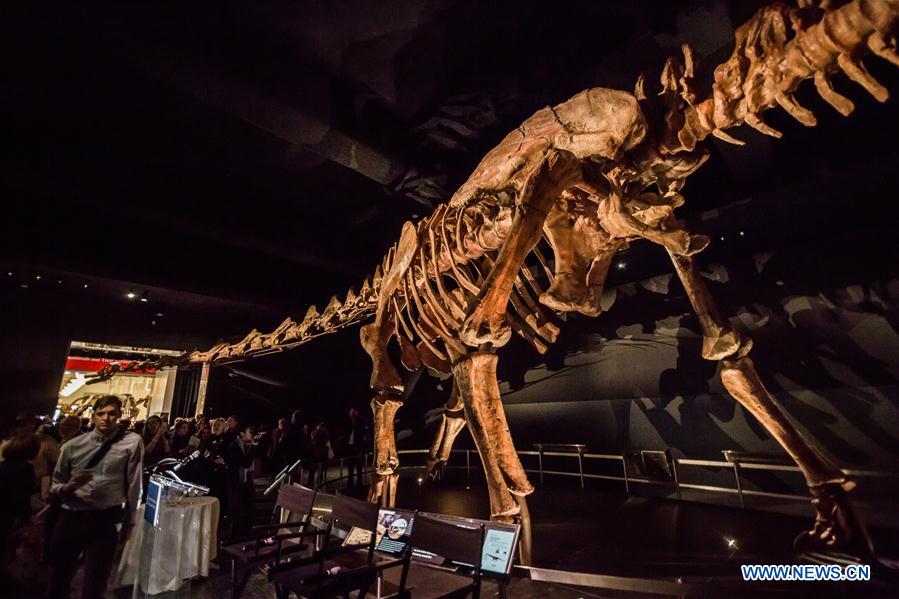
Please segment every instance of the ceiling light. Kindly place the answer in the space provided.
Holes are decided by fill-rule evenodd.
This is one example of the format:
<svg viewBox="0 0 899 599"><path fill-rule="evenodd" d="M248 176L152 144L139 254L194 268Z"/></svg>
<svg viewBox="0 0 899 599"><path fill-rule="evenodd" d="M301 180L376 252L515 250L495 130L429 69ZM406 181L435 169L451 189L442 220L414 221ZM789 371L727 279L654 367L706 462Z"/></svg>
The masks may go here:
<svg viewBox="0 0 899 599"><path fill-rule="evenodd" d="M58 284L62 284L62 280L60 280L62 279L58 280Z"/></svg>
<svg viewBox="0 0 899 599"><path fill-rule="evenodd" d="M145 303L149 301L149 293L145 291L141 297L140 300L141 302Z"/></svg>
<svg viewBox="0 0 899 599"><path fill-rule="evenodd" d="M158 312L154 315L157 317L163 317L164 315L164 313L160 312Z"/></svg>
<svg viewBox="0 0 899 599"><path fill-rule="evenodd" d="M87 284L89 283L84 283L83 286L84 289L87 289L89 285Z"/></svg>
<svg viewBox="0 0 899 599"><path fill-rule="evenodd" d="M22 283L21 285L20 283L20 288L27 289L28 289L28 285L24 283Z"/></svg>
<svg viewBox="0 0 899 599"><path fill-rule="evenodd" d="M745 236L745 232L744 231L740 231L739 234L741 236Z"/></svg>
<svg viewBox="0 0 899 599"><path fill-rule="evenodd" d="M133 299L137 297L137 295L133 290L129 290L125 295L127 299Z"/></svg>
<svg viewBox="0 0 899 599"><path fill-rule="evenodd" d="M35 278L36 280L40 281L42 277L40 276L42 275L36 275Z"/></svg>
<svg viewBox="0 0 899 599"><path fill-rule="evenodd" d="M13 276L13 272L8 272L7 275L9 276Z"/></svg>
<svg viewBox="0 0 899 599"><path fill-rule="evenodd" d="M626 267L626 263L622 262L618 262L616 266L617 266L618 269L623 269Z"/></svg>
<svg viewBox="0 0 899 599"><path fill-rule="evenodd" d="M725 239L724 235L723 237L722 235L720 238L721 241L724 241Z"/></svg>

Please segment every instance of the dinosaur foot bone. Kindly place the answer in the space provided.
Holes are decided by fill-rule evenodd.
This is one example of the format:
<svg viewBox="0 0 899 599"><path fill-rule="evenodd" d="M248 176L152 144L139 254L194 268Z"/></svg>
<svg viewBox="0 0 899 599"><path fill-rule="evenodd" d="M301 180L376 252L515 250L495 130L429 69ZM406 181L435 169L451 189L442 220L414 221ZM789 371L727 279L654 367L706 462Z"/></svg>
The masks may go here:
<svg viewBox="0 0 899 599"><path fill-rule="evenodd" d="M809 487L817 513L813 528L798 535L794 542L794 549L799 552L847 553L862 557L874 557L874 547L869 535L854 510L847 493L855 486L853 481L845 480L829 482Z"/></svg>

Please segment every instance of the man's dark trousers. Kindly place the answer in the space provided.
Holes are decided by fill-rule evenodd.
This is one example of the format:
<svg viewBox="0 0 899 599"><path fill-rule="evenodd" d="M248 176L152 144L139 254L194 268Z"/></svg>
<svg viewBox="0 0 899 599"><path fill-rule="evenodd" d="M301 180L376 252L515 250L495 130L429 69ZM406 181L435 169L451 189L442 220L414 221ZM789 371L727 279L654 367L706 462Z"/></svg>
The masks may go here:
<svg viewBox="0 0 899 599"><path fill-rule="evenodd" d="M118 532L116 526L122 519L122 511L119 507L103 510L75 511L65 509L61 510L51 535L51 544L49 554L52 570L49 594L49 599L68 599L72 580L78 565L78 559L83 551L85 557L82 599L103 599L114 560L118 539Z"/></svg>

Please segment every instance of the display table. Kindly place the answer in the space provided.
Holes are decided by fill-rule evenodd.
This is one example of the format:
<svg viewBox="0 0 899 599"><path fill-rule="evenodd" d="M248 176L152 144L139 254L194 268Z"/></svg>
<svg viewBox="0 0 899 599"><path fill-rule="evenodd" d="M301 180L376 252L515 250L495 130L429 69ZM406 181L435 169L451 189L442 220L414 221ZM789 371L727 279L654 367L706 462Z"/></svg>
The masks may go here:
<svg viewBox="0 0 899 599"><path fill-rule="evenodd" d="M153 594L176 590L187 580L200 576L208 577L210 561L217 556L217 530L219 511L219 501L213 497L184 497L177 504L167 504L159 510L159 519L155 530L143 517L144 505L139 509L135 519L135 530L123 549L122 557L114 578L114 588L135 584L139 571L145 571L141 578L144 582L141 589L144 593ZM153 543L144 543L144 536L154 532Z"/></svg>

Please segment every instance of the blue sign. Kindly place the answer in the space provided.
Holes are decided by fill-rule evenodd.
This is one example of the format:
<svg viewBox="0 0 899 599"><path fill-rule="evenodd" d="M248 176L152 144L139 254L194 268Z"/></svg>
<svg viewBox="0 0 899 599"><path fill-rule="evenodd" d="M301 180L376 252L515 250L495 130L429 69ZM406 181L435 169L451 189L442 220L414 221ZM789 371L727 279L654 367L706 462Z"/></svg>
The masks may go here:
<svg viewBox="0 0 899 599"><path fill-rule="evenodd" d="M144 520L154 526L158 525L159 511L159 507L162 495L162 485L150 479L148 487L147 496L144 512Z"/></svg>

